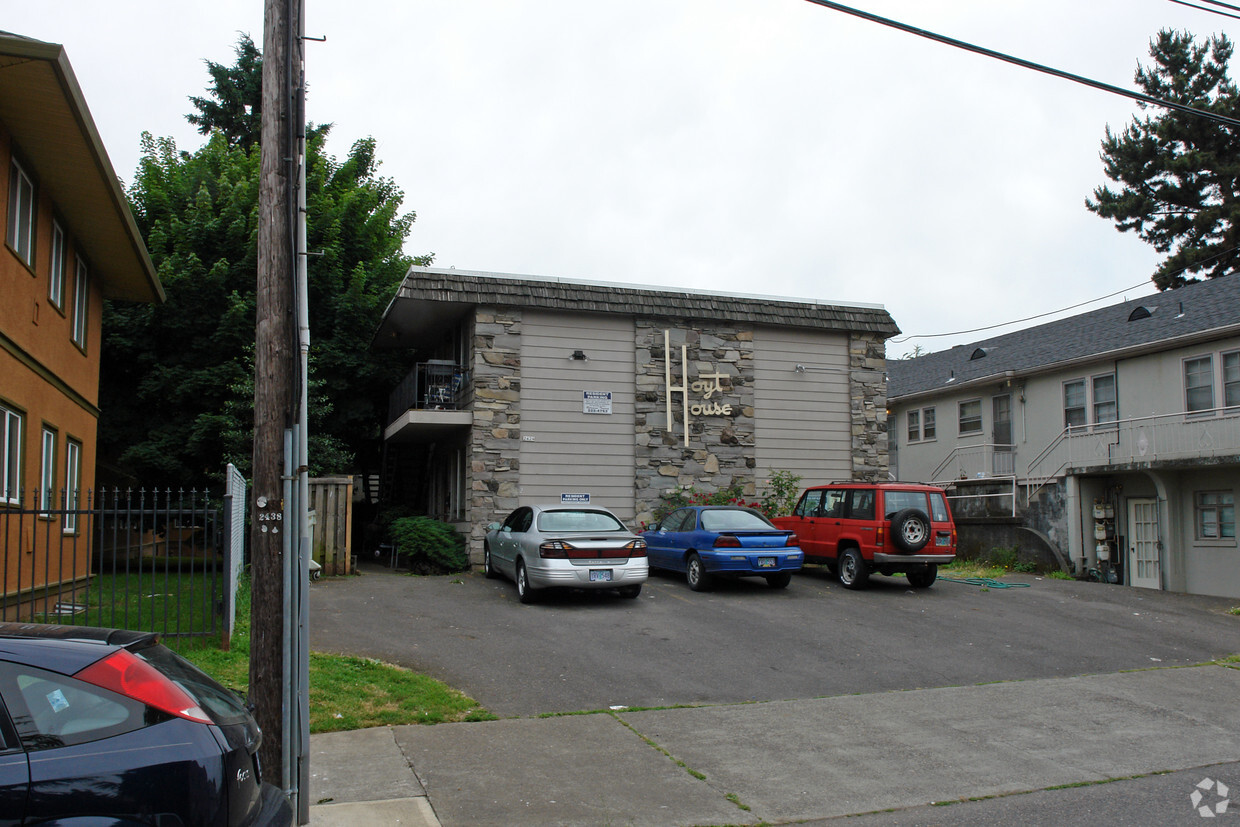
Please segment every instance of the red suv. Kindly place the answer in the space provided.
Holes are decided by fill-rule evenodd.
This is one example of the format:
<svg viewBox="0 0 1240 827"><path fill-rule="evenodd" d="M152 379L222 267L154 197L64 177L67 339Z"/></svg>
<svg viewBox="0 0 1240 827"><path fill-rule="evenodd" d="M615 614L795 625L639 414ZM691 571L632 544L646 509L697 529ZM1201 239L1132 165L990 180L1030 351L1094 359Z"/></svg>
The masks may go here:
<svg viewBox="0 0 1240 827"><path fill-rule="evenodd" d="M845 588L862 588L872 571L888 575L904 573L914 588L927 588L936 580L938 566L955 559L957 538L954 522L943 490L934 486L904 483L832 483L806 489L791 516L774 518L773 522L780 528L795 531L807 562L825 563Z"/></svg>

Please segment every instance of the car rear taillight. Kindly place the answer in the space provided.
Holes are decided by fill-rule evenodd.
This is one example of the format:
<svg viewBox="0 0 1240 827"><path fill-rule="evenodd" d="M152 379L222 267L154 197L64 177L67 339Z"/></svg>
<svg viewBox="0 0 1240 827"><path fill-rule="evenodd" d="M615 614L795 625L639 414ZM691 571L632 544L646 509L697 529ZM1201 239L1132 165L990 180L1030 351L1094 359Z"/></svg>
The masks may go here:
<svg viewBox="0 0 1240 827"><path fill-rule="evenodd" d="M630 551L629 558L647 557L647 545L644 539L635 539L624 547Z"/></svg>
<svg viewBox="0 0 1240 827"><path fill-rule="evenodd" d="M785 546L790 547L799 547L799 542L795 534L789 534L786 539Z"/></svg>
<svg viewBox="0 0 1240 827"><path fill-rule="evenodd" d="M567 553L576 549L575 547L567 542L557 540L542 543L539 547L540 556L545 559L562 559L571 556Z"/></svg>
<svg viewBox="0 0 1240 827"><path fill-rule="evenodd" d="M739 538L733 535L718 535L712 545L716 548L741 548L741 543Z"/></svg>
<svg viewBox="0 0 1240 827"><path fill-rule="evenodd" d="M879 525L876 530L876 544L878 548L883 548L885 544L885 525Z"/></svg>
<svg viewBox="0 0 1240 827"><path fill-rule="evenodd" d="M199 723L210 724L211 720L193 697L174 682L148 663L129 652L122 649L76 673L75 678L125 696L175 716Z"/></svg>

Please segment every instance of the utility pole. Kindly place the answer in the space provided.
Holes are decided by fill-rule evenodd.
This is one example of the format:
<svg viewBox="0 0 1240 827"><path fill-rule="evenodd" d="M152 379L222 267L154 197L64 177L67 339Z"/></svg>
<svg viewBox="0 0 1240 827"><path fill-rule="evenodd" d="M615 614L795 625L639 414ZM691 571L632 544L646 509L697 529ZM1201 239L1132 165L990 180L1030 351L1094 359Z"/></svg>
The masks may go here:
<svg viewBox="0 0 1240 827"><path fill-rule="evenodd" d="M256 325L252 517L250 542L252 591L249 691L263 735L260 757L265 777L296 798L297 782L290 782L291 758L288 748L294 712L288 690L290 667L296 657L294 622L288 609L298 600L291 592L300 566L301 547L292 481L298 471L289 435L298 420L301 383L295 281L298 253L297 221L300 217L296 195L300 172L301 98L302 69L301 0L264 0L261 151L257 259Z"/></svg>

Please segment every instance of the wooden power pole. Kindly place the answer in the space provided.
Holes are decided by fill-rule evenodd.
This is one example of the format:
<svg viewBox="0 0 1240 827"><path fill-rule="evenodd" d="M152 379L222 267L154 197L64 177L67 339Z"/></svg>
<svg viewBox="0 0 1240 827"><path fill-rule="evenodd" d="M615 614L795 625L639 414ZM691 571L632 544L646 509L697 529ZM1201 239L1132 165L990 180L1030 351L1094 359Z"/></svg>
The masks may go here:
<svg viewBox="0 0 1240 827"><path fill-rule="evenodd" d="M294 426L298 407L298 344L294 284L296 253L294 230L296 214L295 189L298 167L296 86L300 83L301 43L297 26L300 0L264 0L261 151L257 257L256 325L252 515L250 548L252 589L249 691L263 735L260 757L266 779L280 786L285 771L283 749L288 713L283 676L286 660L291 657L286 608L290 600L286 575L289 556L296 553L296 525L286 515L287 433Z"/></svg>

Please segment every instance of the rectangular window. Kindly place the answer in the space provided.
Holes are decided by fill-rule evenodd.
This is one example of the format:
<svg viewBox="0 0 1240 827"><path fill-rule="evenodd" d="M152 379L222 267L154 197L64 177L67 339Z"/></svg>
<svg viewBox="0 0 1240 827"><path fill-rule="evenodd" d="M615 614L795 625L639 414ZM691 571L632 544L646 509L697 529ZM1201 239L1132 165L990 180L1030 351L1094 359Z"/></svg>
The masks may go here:
<svg viewBox="0 0 1240 827"><path fill-rule="evenodd" d="M1095 425L1115 424L1118 420L1118 411L1116 387L1116 378L1113 374L1092 377L1093 411Z"/></svg>
<svg viewBox="0 0 1240 827"><path fill-rule="evenodd" d="M49 272L49 300L57 309L62 309L64 304L64 281L66 262L66 254L65 234L59 222L53 220L51 256Z"/></svg>
<svg viewBox="0 0 1240 827"><path fill-rule="evenodd" d="M926 440L933 440L936 436L935 408L930 407L923 409L923 438Z"/></svg>
<svg viewBox="0 0 1240 827"><path fill-rule="evenodd" d="M1076 380L1064 383L1063 387L1064 411L1064 424L1065 428L1084 426L1087 422L1085 402L1085 380Z"/></svg>
<svg viewBox="0 0 1240 827"><path fill-rule="evenodd" d="M77 527L77 514L75 509L80 508L81 448L81 444L73 440L67 440L66 445L65 502L66 512L64 516L64 533L76 533Z"/></svg>
<svg viewBox="0 0 1240 827"><path fill-rule="evenodd" d="M1196 497L1196 526L1198 539L1235 539L1234 504L1234 496L1231 491L1224 492L1197 492Z"/></svg>
<svg viewBox="0 0 1240 827"><path fill-rule="evenodd" d="M1240 406L1240 351L1222 354L1223 371L1224 403L1225 407L1233 407Z"/></svg>
<svg viewBox="0 0 1240 827"><path fill-rule="evenodd" d="M86 349L87 327L87 315L89 304L88 279L86 263L78 255L74 291L72 327L72 340L79 348Z"/></svg>
<svg viewBox="0 0 1240 827"><path fill-rule="evenodd" d="M34 240L36 217L34 187L32 182L16 159L12 159L10 173L8 208L7 243L27 266L33 268L34 264Z"/></svg>
<svg viewBox="0 0 1240 827"><path fill-rule="evenodd" d="M56 432L44 426L42 431L41 452L41 471L40 488L38 496L40 512L48 513L54 506L54 492L56 468Z"/></svg>
<svg viewBox="0 0 1240 827"><path fill-rule="evenodd" d="M920 409L907 412L907 426L908 440L910 443L920 441L921 437Z"/></svg>
<svg viewBox="0 0 1240 827"><path fill-rule="evenodd" d="M1187 413L1204 412L1211 411L1214 407L1213 381L1214 382L1213 359L1210 355L1184 361L1184 374L1186 409Z"/></svg>
<svg viewBox="0 0 1240 827"><path fill-rule="evenodd" d="M20 414L0 405L0 438L0 502L16 505L20 504L21 470L22 418Z"/></svg>
<svg viewBox="0 0 1240 827"><path fill-rule="evenodd" d="M978 433L982 431L981 400L971 400L959 403L958 415L959 434Z"/></svg>

